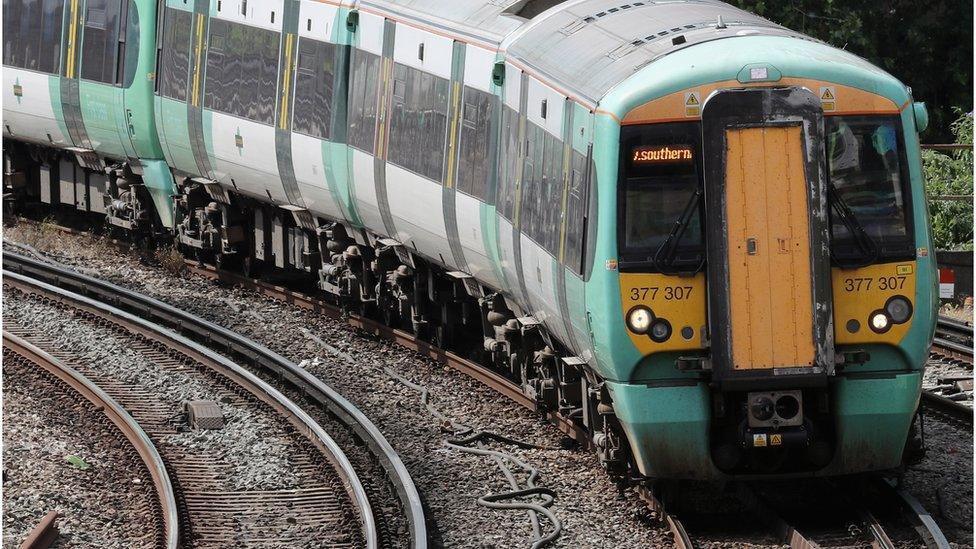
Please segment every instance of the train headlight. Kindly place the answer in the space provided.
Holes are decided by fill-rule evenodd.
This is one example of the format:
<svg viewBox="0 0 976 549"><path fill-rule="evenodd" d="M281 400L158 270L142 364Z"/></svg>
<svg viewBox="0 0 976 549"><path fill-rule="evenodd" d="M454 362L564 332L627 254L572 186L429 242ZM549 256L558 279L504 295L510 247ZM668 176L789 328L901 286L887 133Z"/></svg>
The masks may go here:
<svg viewBox="0 0 976 549"><path fill-rule="evenodd" d="M869 317L869 324L872 330L877 333L885 333L891 328L891 320L888 316L887 313L881 310L878 310L871 313Z"/></svg>
<svg viewBox="0 0 976 549"><path fill-rule="evenodd" d="M658 318L651 324L649 336L652 340L659 343L663 342L670 338L672 332L672 328L669 322L662 318Z"/></svg>
<svg viewBox="0 0 976 549"><path fill-rule="evenodd" d="M652 312L646 307L638 306L631 309L627 314L626 321L629 329L636 334L642 335L647 333L654 319Z"/></svg>
<svg viewBox="0 0 976 549"><path fill-rule="evenodd" d="M884 309L894 324L901 324L907 321L911 317L913 310L910 302L906 297L898 295L890 298L886 303Z"/></svg>

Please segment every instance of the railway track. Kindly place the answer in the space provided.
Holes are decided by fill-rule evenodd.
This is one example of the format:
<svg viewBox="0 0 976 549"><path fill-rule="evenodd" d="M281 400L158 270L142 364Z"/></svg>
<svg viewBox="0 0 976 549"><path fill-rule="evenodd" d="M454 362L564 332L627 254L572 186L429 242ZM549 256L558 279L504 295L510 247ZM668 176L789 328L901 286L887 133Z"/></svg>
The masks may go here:
<svg viewBox="0 0 976 549"><path fill-rule="evenodd" d="M973 327L968 324L940 315L938 320L932 348L933 353L957 360L968 365L972 369L974 352L973 343Z"/></svg>
<svg viewBox="0 0 976 549"><path fill-rule="evenodd" d="M5 330L2 334L4 353L5 371L10 362L17 362L48 374L44 379L52 385L57 384L63 385L105 416L128 442L139 457L153 485L156 500L151 513L146 519L153 523L155 535L151 546L168 549L176 549L179 545L181 529L175 493L165 463L151 438L124 408L104 390L79 372L27 340ZM56 536L54 516L49 513L24 541L24 546L37 547L52 542ZM132 471L133 475L142 477L141 471Z"/></svg>
<svg viewBox="0 0 976 549"><path fill-rule="evenodd" d="M367 547L390 546L426 547L426 526L419 496L400 459L372 423L353 406L323 383L292 363L252 341L155 300L55 265L4 253L5 283L26 292L45 295L45 299L83 309L88 316L108 315L117 324L137 333L144 341L139 350L148 354L159 353L158 363L186 367L172 357L174 347L178 347L183 355L247 386L251 395L260 397L263 405L283 414L322 451L340 478L339 488L354 505L358 530L351 539L353 544ZM297 521L302 514L319 523L328 520L327 514L335 514L336 502L318 501L316 497L330 497L322 491L299 489L290 494L256 494L249 500L234 494L215 495L206 485L190 492L183 486L182 506L201 513L182 513L197 519L198 527L192 530L195 535L226 535L234 526L220 523L221 513L243 507L247 509L279 503L296 511L288 515L288 520ZM293 390L320 406L364 446L358 452L369 451L371 460L384 472L384 480L368 479L371 490L367 490L343 450L316 421L279 391L249 371L184 336L160 329L160 325L168 325L207 341L266 370L266 374L287 381ZM198 462L186 464L190 470L187 478L200 479L209 464ZM394 511L388 501L372 507L371 498L381 500L379 495L385 488L395 495ZM145 403L151 395L137 394L129 400L132 406L145 412ZM68 288L116 305L118 309L95 300L73 294L62 288ZM164 418L149 418L163 429L169 425ZM403 515L403 529L390 514L396 511ZM142 318L119 309L127 309L146 318ZM239 399L240 395L229 394L226 398ZM229 539L227 543L236 544L241 539ZM56 288L40 280L61 286Z"/></svg>
<svg viewBox="0 0 976 549"><path fill-rule="evenodd" d="M784 514L782 501L773 503L767 499L768 486L757 486L746 483L733 483L734 497L739 503L741 512L723 520L761 523L767 530L766 535L780 544L796 549L810 549L835 546L888 549L920 542L930 549L949 549L950 545L941 530L929 514L915 498L892 481L876 476L864 476L852 480L858 491L823 480L813 481L821 484L820 489L830 492L829 501L819 501L818 506L822 511L811 516L808 505L803 512L793 512L788 519ZM711 540L696 541L695 530L687 527L684 521L668 509L658 487L641 486L638 492L656 518L670 530L674 545L679 549L691 549L711 544ZM905 539L907 525L914 532ZM711 517L704 522L715 521Z"/></svg>
<svg viewBox="0 0 976 549"><path fill-rule="evenodd" d="M392 341L412 351L428 357L478 380L517 404L531 410L541 412L564 433L587 447L590 443L585 434L574 426L555 415L538 409L536 402L524 394L519 386L501 375L453 353L433 346L409 334L355 314L348 314L334 304L279 285L246 277L188 260L186 264L190 271L225 285L243 287L273 299L342 321L372 336ZM911 524L915 525L919 538L925 541L926 547L944 547L945 538L919 503L906 492L891 488L888 494ZM893 543L886 530L866 505L854 503L854 510L859 511L855 520L863 532L861 541L876 547L892 547ZM640 493L654 512L670 529L677 547L696 547L681 519L667 511L651 490L644 489ZM803 529L794 527L773 513L763 519L775 518L768 526L772 536L792 547L819 547L818 539L805 537ZM971 409L938 396L923 393L923 402L955 417L957 422L969 421L969 429L973 428Z"/></svg>

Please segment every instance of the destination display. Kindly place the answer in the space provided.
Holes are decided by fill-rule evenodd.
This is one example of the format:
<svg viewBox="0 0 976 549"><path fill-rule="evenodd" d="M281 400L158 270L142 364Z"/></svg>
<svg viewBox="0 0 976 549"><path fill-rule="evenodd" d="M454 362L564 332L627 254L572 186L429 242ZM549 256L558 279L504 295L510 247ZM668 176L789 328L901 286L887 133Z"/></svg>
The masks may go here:
<svg viewBox="0 0 976 549"><path fill-rule="evenodd" d="M632 152L632 163L636 165L659 164L688 163L692 162L694 157L693 150L690 146L682 146L666 145L664 146L639 146L634 148Z"/></svg>

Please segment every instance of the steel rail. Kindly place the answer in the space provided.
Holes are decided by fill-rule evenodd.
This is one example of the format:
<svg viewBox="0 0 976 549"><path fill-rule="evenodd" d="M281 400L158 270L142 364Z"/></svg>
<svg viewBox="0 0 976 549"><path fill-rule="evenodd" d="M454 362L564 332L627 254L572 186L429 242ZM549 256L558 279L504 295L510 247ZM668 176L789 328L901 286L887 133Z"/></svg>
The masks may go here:
<svg viewBox="0 0 976 549"><path fill-rule="evenodd" d="M100 296L121 308L133 312L139 316L168 326L177 331L190 334L207 342L209 346L218 345L287 381L315 402L323 406L354 431L384 468L397 494L408 522L412 547L420 549L427 547L426 516L419 493L404 463L382 433L366 415L344 397L318 378L288 359L264 346L230 330L163 302L117 285L77 272L60 265L47 263L6 251L0 259L5 269L23 273L47 280L59 285Z"/></svg>
<svg viewBox="0 0 976 549"><path fill-rule="evenodd" d="M875 516L869 511L864 508L861 512L862 519L874 538L874 547L881 549L897 549L891 538L887 534Z"/></svg>
<svg viewBox="0 0 976 549"><path fill-rule="evenodd" d="M973 326L969 324L947 316L939 315L938 318L938 327L948 332L967 336L971 338L973 337Z"/></svg>
<svg viewBox="0 0 976 549"><path fill-rule="evenodd" d="M121 405L97 385L80 373L23 338L3 330L2 335L3 346L42 368L60 380L91 403L109 419L128 440L139 455L151 476L158 499L163 521L164 542L166 549L176 549L180 543L180 526L175 493L163 460L152 441L143 429ZM56 517L49 514L38 527L52 528ZM42 539L46 536L42 531L32 538Z"/></svg>
<svg viewBox="0 0 976 549"><path fill-rule="evenodd" d="M973 337L973 326L945 316L939 315L937 321L936 329L931 352L972 364L974 360Z"/></svg>
<svg viewBox="0 0 976 549"><path fill-rule="evenodd" d="M99 316L108 318L133 331L150 339L159 341L230 379L279 412L283 412L288 420L323 451L341 478L344 487L358 513L367 549L379 548L378 532L375 515L358 474L340 446L332 438L311 416L286 396L253 373L212 350L175 332L162 328L153 322L94 299L79 295L23 274L8 271L6 262L11 254L4 254L4 283L32 292L44 295ZM140 295L125 289L109 285L99 287L97 292L91 285L83 288L107 300L117 299L123 301ZM72 274L60 266L41 264L49 275L54 277L60 285L79 281L61 275ZM141 305L151 312L155 304L145 302Z"/></svg>
<svg viewBox="0 0 976 549"><path fill-rule="evenodd" d="M668 525L674 539L674 543L677 549L694 549L694 545L683 524L677 517L669 513L652 488L642 485L638 487L638 494L647 504L650 509L657 514L658 520Z"/></svg>
<svg viewBox="0 0 976 549"><path fill-rule="evenodd" d="M49 511L41 520L28 534L18 549L48 549L57 539L60 534L55 520L59 517L58 512L54 511Z"/></svg>
<svg viewBox="0 0 976 549"><path fill-rule="evenodd" d="M739 500L752 511L753 515L765 523L776 535L783 544L789 545L791 549L812 549L818 547L787 521L769 505L763 499L750 484L743 482L735 482L735 493Z"/></svg>
<svg viewBox="0 0 976 549"><path fill-rule="evenodd" d="M917 499L890 479L884 479L882 485L895 493L900 499L910 520L915 523L914 528L929 549L949 549L950 545L944 534L934 520Z"/></svg>
<svg viewBox="0 0 976 549"><path fill-rule="evenodd" d="M974 418L974 409L965 405L929 391L922 391L921 396L925 406L949 417L966 424L972 429Z"/></svg>

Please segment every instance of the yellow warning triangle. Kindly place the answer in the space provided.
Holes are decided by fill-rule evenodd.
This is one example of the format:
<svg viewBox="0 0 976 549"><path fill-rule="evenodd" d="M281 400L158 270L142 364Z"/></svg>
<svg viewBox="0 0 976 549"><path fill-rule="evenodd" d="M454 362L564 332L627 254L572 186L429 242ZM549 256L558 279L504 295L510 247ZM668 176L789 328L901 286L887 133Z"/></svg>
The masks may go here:
<svg viewBox="0 0 976 549"><path fill-rule="evenodd" d="M834 100L834 96L831 92L829 88L828 89L824 89L823 93L822 91L821 99L827 101Z"/></svg>
<svg viewBox="0 0 976 549"><path fill-rule="evenodd" d="M695 94L691 93L693 94L689 94L689 96L687 100L686 101L686 105L696 105L700 104Z"/></svg>

